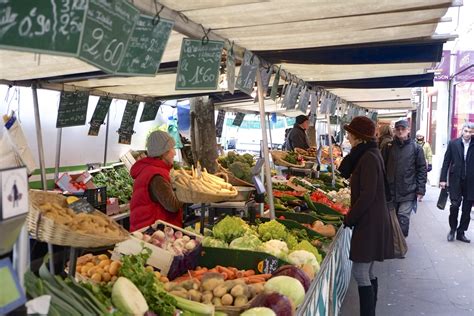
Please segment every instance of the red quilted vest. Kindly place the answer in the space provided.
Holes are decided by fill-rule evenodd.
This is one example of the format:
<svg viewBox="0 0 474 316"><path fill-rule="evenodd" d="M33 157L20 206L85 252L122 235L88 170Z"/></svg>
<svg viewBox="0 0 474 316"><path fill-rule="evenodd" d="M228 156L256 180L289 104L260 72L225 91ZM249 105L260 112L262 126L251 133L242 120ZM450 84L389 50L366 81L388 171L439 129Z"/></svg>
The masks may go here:
<svg viewBox="0 0 474 316"><path fill-rule="evenodd" d="M182 228L182 220L183 214L181 209L176 213L167 211L161 204L153 201L150 196L148 188L151 180L155 175L160 175L166 181L170 182L170 174L171 167L167 163L160 159L147 157L137 161L132 167L130 172L134 181L133 192L130 204L131 209L130 216L130 231L132 232L152 224L157 220L162 220Z"/></svg>

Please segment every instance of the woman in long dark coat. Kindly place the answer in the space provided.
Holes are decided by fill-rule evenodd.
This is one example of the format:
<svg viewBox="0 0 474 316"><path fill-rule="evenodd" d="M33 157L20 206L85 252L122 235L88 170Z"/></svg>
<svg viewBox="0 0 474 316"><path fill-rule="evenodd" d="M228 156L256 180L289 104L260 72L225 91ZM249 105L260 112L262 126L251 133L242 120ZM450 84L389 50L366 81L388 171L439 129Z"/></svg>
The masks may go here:
<svg viewBox="0 0 474 316"><path fill-rule="evenodd" d="M375 124L368 117L360 116L354 118L349 125L343 126L348 132L348 138L352 148L350 154L345 157L339 169L344 177L350 178L351 188L351 209L344 219L344 225L353 228L353 232L351 241L350 258L353 262L352 274L356 281L359 289L360 315L375 315L378 286L377 278L373 274L373 266L375 261L394 258L393 238L385 192L384 169L384 163L375 139Z"/></svg>

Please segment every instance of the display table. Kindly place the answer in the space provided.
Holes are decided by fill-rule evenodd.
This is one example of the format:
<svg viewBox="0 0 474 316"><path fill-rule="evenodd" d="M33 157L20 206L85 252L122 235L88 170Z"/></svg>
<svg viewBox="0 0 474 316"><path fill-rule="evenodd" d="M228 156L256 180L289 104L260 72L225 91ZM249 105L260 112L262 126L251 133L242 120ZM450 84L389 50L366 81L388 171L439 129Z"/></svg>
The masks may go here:
<svg viewBox="0 0 474 316"><path fill-rule="evenodd" d="M349 286L351 274L352 263L349 258L350 243L352 232L350 229L346 229L341 226L324 260L321 265L321 269L312 283L306 295L303 303L297 311L297 315L305 315L309 316L320 315L338 315Z"/></svg>

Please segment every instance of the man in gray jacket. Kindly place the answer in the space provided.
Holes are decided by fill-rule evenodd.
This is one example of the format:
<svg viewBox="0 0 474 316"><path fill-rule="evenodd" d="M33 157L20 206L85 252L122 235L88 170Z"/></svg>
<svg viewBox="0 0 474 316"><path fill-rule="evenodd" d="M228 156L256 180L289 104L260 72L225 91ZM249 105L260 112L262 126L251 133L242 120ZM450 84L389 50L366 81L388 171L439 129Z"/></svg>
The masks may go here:
<svg viewBox="0 0 474 316"><path fill-rule="evenodd" d="M309 145L308 138L306 134L306 130L308 129L309 123L309 118L305 115L298 115L296 119L294 126L290 131L287 137L286 146L286 150L293 150L296 148L300 148L306 150L310 147Z"/></svg>
<svg viewBox="0 0 474 316"><path fill-rule="evenodd" d="M386 174L394 207L396 211L400 226L405 237L408 237L410 218L411 212L416 209L417 198L421 200L425 193L427 177L426 163L423 151L413 140L409 138L409 125L407 120L401 120L395 123L395 137L393 141L389 142L381 152L385 162Z"/></svg>

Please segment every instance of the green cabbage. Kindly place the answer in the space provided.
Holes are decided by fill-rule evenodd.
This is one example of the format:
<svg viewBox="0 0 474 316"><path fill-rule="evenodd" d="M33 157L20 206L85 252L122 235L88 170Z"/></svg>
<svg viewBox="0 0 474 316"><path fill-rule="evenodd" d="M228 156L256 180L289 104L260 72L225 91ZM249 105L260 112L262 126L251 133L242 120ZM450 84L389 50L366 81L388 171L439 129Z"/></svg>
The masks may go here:
<svg viewBox="0 0 474 316"><path fill-rule="evenodd" d="M212 237L206 236L208 237L204 237L202 241L202 246L207 247L224 248L228 248L228 244L221 240Z"/></svg>
<svg viewBox="0 0 474 316"><path fill-rule="evenodd" d="M286 240L287 236L287 234L286 227L282 224L275 220L270 220L270 221L263 223L258 226L258 234L259 234L262 241L266 241L274 239L281 240Z"/></svg>
<svg viewBox="0 0 474 316"><path fill-rule="evenodd" d="M264 286L266 292L276 292L286 296L291 300L297 308L304 300L305 295L305 291L303 286L301 282L295 278L287 276L276 276L268 280Z"/></svg>
<svg viewBox="0 0 474 316"><path fill-rule="evenodd" d="M229 247L231 248L245 250L257 250L262 244L262 242L256 235L247 233L243 236L235 239L230 243Z"/></svg>
<svg viewBox="0 0 474 316"><path fill-rule="evenodd" d="M248 224L244 222L241 218L237 217L227 216L216 224L213 228L213 237L229 243L233 240L239 237L242 237L249 228Z"/></svg>

